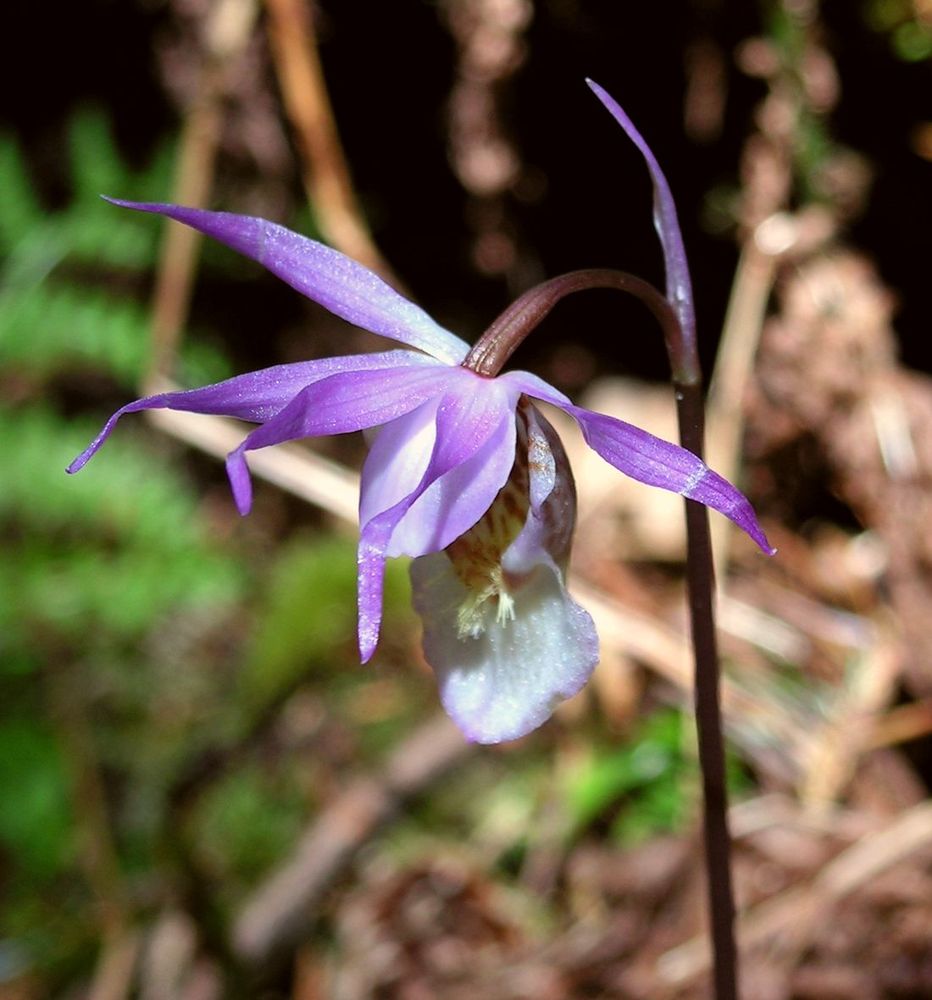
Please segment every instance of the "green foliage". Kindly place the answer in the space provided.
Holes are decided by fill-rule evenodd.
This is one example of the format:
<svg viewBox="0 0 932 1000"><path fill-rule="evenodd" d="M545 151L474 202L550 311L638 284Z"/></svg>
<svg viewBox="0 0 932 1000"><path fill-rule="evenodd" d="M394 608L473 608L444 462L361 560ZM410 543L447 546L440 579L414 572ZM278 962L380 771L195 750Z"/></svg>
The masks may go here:
<svg viewBox="0 0 932 1000"><path fill-rule="evenodd" d="M196 830L196 850L204 867L223 887L227 896L251 885L285 855L296 839L306 818L309 804L292 771L282 770L276 773L249 763L215 783L199 803L190 823Z"/></svg>
<svg viewBox="0 0 932 1000"><path fill-rule="evenodd" d="M31 188L23 159L13 140L0 136L0 274L0 364L21 376L43 381L74 369L106 374L128 389L135 385L143 373L149 356L147 309L133 293L132 274L153 266L161 228L138 214L119 210L101 201L98 194L109 191L129 196L167 188L167 148L146 173L134 176L123 165L104 118L95 111L76 116L71 128L70 157L75 196L66 208L51 214L42 209ZM226 360L197 336L182 351L179 376L193 383L222 379L230 373Z"/></svg>
<svg viewBox="0 0 932 1000"><path fill-rule="evenodd" d="M825 171L840 149L831 134L826 115L812 107L803 78L807 56L807 33L804 21L785 5L777 3L769 6L768 28L767 33L774 46L782 67L782 83L795 95L792 110L795 120L793 130L793 147L794 173L800 196L805 200L830 201L834 196L833 188L826 178Z"/></svg>
<svg viewBox="0 0 932 1000"><path fill-rule="evenodd" d="M0 209L0 248L5 258L24 240L32 238L35 225L43 216L28 175L19 147L9 136L0 140Z"/></svg>
<svg viewBox="0 0 932 1000"><path fill-rule="evenodd" d="M59 750L53 735L48 728L32 719L7 719L0 728L0 808L0 844L8 849L24 875L41 875L58 869L70 858L72 844L69 806L65 792L65 775Z"/></svg>
<svg viewBox="0 0 932 1000"><path fill-rule="evenodd" d="M88 470L69 478L63 470L95 435L112 403L102 403L98 417L74 416L75 397L120 386L119 399L132 393L149 360L147 293L162 227L153 220L102 203L98 193L157 198L168 188L165 156L144 174L135 175L123 165L103 116L90 113L75 118L70 135L73 199L54 214L46 211L34 193L15 141L0 138L0 382L7 390L0 405L0 446L4 467L0 522L5 553L0 565L0 853L6 868L0 918L21 961L76 976L93 958L97 932L79 830L88 828L79 768L93 768L105 786L107 815L124 880L152 881L167 860L185 851L204 876L221 884L220 898L231 898L278 859L295 837L312 804L300 768L290 756L270 766L248 750L284 701L310 679L341 689L347 705L373 681L373 672L359 669L355 636L355 544L306 536L251 560L220 532L239 519L207 517L203 489L170 460L184 451L152 431L141 415L125 421ZM192 335L178 360L179 376L192 385L230 375L230 363L200 335ZM48 708L49 692L60 680L90 736L86 758L65 767L63 721ZM396 566L386 582L386 614L394 614L407 589L405 567ZM193 774L197 790L182 808L177 797ZM232 274L240 265L227 253L216 264ZM66 906L55 898L62 886L68 894Z"/></svg>
<svg viewBox="0 0 932 1000"><path fill-rule="evenodd" d="M34 282L63 260L115 267L123 271L149 268L154 264L158 234L136 214L113 210L99 199L102 194L131 198L168 190L172 150L164 146L145 172L136 173L126 169L104 115L100 110L86 109L72 119L67 153L74 197L64 210L48 214L35 195L23 157L12 137L0 136L0 250L6 259L3 275L4 283L13 275Z"/></svg>
<svg viewBox="0 0 932 1000"><path fill-rule="evenodd" d="M870 0L865 9L866 19L869 26L878 33L887 35L892 50L898 58L905 62L917 62L926 60L932 57L932 25L927 12L919 5L907 0Z"/></svg>
<svg viewBox="0 0 932 1000"><path fill-rule="evenodd" d="M595 746L585 761L568 776L565 797L571 828L575 835L588 828L598 820L607 819L612 837L624 845L636 842L658 832L666 832L676 829L684 819L684 779L691 769L690 758L684 750L684 726L681 714L671 709L657 712L645 720L622 746ZM734 792L745 786L737 760L729 758L729 781Z"/></svg>
<svg viewBox="0 0 932 1000"><path fill-rule="evenodd" d="M615 811L613 826L615 834L625 841L630 834L674 827L679 812L681 791L682 727L678 713L671 711L657 712L643 723L621 747L595 747L590 756L571 776L566 789L566 804L574 830L582 830L610 811Z"/></svg>
<svg viewBox="0 0 932 1000"><path fill-rule="evenodd" d="M195 678L211 657L194 642L186 649L178 636L208 630L244 599L249 578L244 562L221 546L201 507L200 490L167 461L153 461L153 446L166 451L164 440L146 430L141 418L121 429L89 472L69 478L63 470L97 433L103 416L74 418L60 396L59 386L120 384L128 396L147 365L149 337L143 278L154 262L160 228L99 201L99 191L141 196L166 189L166 155L144 174L135 175L123 165L101 114L86 113L73 120L70 147L74 199L59 211L48 213L33 191L22 155L13 140L0 136L0 448L3 465L0 520L4 554L0 564L0 855L5 867L0 919L21 959L51 968L92 960L96 929L86 916L93 906L84 877L74 868L81 846L82 789L62 755L61 720L47 708L50 675L62 677L90 722L97 763L133 790L115 810L115 835L122 848L148 844L144 868L151 869L154 832L164 820L164 791L184 753L179 749L206 714L198 699L214 698L224 681L217 671L203 670L213 684L187 685L178 657ZM182 376L197 382L226 376L229 362L198 339L182 355ZM70 931L60 927L67 911Z"/></svg>
<svg viewBox="0 0 932 1000"><path fill-rule="evenodd" d="M125 436L115 438L95 466L95 474L65 477L64 468L97 429L89 420L65 422L46 406L38 404L15 411L0 409L0 445L8 470L0 500L0 523L17 526L20 543L7 547L0 571L0 648L26 643L37 627L52 627L60 637L82 638L90 628L103 628L107 635L132 638L181 600L191 606L230 602L241 591L243 576L235 562L208 539L190 488L174 469L156 465Z"/></svg>
<svg viewBox="0 0 932 1000"><path fill-rule="evenodd" d="M298 678L332 673L331 663L335 657L356 659L356 595L357 573L355 540L345 537L335 537L323 540L311 537L299 537L282 550L264 590L256 621L240 676L240 698L247 704L264 705L292 687ZM404 617L408 595L407 568L394 560L387 568L384 597L384 614L387 632L396 622L396 616Z"/></svg>
<svg viewBox="0 0 932 1000"><path fill-rule="evenodd" d="M115 298L103 288L88 288L45 282L34 286L0 291L0 363L19 375L44 381L64 372L105 373L130 390L142 375L150 355L146 309L138 302ZM183 350L178 376L190 385L222 380L230 374L229 367L213 349L196 340Z"/></svg>
<svg viewBox="0 0 932 1000"><path fill-rule="evenodd" d="M310 670L327 669L337 649L355 648L356 605L356 545L349 539L336 537L322 542L300 537L282 551L265 588L241 674L239 696L245 704L264 706L289 689Z"/></svg>

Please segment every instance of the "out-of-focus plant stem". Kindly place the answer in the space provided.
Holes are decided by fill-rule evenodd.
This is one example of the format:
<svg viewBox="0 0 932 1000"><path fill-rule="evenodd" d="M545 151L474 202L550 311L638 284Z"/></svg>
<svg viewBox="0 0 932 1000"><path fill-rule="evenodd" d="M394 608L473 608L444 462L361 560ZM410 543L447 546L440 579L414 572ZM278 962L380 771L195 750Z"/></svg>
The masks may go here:
<svg viewBox="0 0 932 1000"><path fill-rule="evenodd" d="M183 121L172 201L195 207L205 207L213 184L216 155L222 123L225 80L229 63L242 52L250 36L256 15L256 0L221 0L213 6L204 28L205 57L195 97ZM171 374L189 306L201 235L188 227L168 223L165 229L153 299L152 327L152 358L143 383L147 386L154 380Z"/></svg>
<svg viewBox="0 0 932 1000"><path fill-rule="evenodd" d="M128 996L139 943L138 935L132 927L130 909L120 868L105 791L83 698L76 688L74 676L56 667L50 671L47 680L48 697L64 757L68 764L72 805L77 833L79 862L95 899L96 918L101 930L101 948L87 994L90 1000L121 1000Z"/></svg>
<svg viewBox="0 0 932 1000"><path fill-rule="evenodd" d="M291 120L304 164L303 177L308 200L322 234L333 246L375 271L398 287L390 268L375 245L360 209L340 140L320 62L310 6L302 0L264 0L268 16L269 39L286 112Z"/></svg>

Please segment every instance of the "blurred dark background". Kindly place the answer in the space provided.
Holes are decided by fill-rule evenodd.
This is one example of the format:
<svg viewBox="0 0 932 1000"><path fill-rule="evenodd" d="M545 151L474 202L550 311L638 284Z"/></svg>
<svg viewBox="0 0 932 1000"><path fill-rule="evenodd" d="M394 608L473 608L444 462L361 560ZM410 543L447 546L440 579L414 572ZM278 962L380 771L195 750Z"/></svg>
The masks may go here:
<svg viewBox="0 0 932 1000"><path fill-rule="evenodd" d="M704 368L711 372L735 274L759 296L736 341L751 347L733 395L711 400L723 470L746 488L780 554L768 561L739 540L719 537L722 643L741 904L778 928L745 958L750 998L821 1000L834 996L911 1000L930 996L932 786L932 389L928 263L932 238L932 13L924 0L681 0L664 4L601 0L263 0L62 0L6 5L0 49L0 997L171 1000L286 997L690 1000L704 996L696 767L690 726L679 506L625 481L568 437L581 497L571 586L602 607L602 661L588 689L527 740L499 748L470 748L440 715L434 680L422 658L403 559L389 565L383 637L373 665L359 668L355 634L355 470L364 451L357 434L302 450L306 480L326 472L321 455L346 467L331 492L311 504L257 477L251 517L237 517L222 467L225 441L189 446L198 415L170 430L131 416L78 477L62 473L113 410L139 394L156 358L179 384L200 385L263 366L378 346L256 267L206 241L167 284L161 220L108 206L97 195L172 201L211 160L202 184L208 207L263 216L325 239L334 217L303 188L304 149L278 81L285 60L269 39L273 10L297 32L308 14L362 216L396 281L440 321L470 341L521 291L572 268L614 266L662 283L648 174L640 157L583 83L592 76L621 102L657 154L676 197L692 267ZM666 357L652 322L637 303L600 290L563 301L514 359L593 405L672 437ZM771 262L749 252L774 215L797 235ZM204 108L217 133L192 160L183 153ZM250 16L231 56L208 26ZM833 898L831 864L842 855L848 896ZM166 302L177 307L175 329L157 317ZM272 943L250 953L247 930ZM298 917L281 916L295 886Z"/></svg>
<svg viewBox="0 0 932 1000"><path fill-rule="evenodd" d="M495 199L496 227L507 234L521 262L503 274L480 273L472 253L478 208L450 168L448 105L458 54L441 3L409 2L381 4L344 0L319 6L316 15L322 60L351 169L377 242L417 298L442 320L472 340L522 286L579 266L617 266L661 281L659 258L650 223L649 183L641 161L582 83L589 75L616 95L653 145L676 194L694 273L704 360L712 360L736 259L734 224L728 206L740 183L740 155L765 85L738 69L736 54L749 39L772 32L775 15L769 4L729 0L681 0L668 4L630 4L604 0L546 0L536 3L520 36L521 60L496 86L497 112L519 158L518 179ZM57 4L51 26L45 6L18 3L7 13L0 112L28 152L32 181L50 209L69 198L65 129L76 107L105 107L126 160L141 165L176 128L190 69L190 25L207 4L87 0L79 4ZM852 241L868 247L900 302L897 325L906 362L928 370L932 365L925 287L931 236L928 144L930 69L918 42L896 41L895 29L908 19L909 4L830 1L821 5L818 33L836 60L842 99L823 121L826 137L863 155L874 177L864 210L850 221ZM565 304L532 346L564 338L567 330L606 367L658 379L666 374L662 352L651 334L625 335L637 308L614 300L607 311L598 293ZM222 158L214 207L235 208L223 177L261 169L240 141L236 164ZM253 80L275 91L266 53L254 52ZM293 160L277 179L294 200L301 197ZM245 116L263 113L262 94L239 94ZM20 45L36 53L27 66L15 56Z"/></svg>

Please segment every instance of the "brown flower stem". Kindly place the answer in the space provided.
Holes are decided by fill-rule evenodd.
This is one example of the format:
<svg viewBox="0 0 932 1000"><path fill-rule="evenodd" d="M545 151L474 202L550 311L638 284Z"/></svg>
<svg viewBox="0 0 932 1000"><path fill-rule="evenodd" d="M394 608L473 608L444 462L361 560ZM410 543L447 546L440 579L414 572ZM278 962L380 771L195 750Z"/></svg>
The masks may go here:
<svg viewBox="0 0 932 1000"><path fill-rule="evenodd" d="M646 281L628 273L609 269L582 269L551 279L527 291L498 316L473 347L462 364L481 375L492 377L497 375L517 348L563 297L578 291L596 288L612 288L635 295L650 309L661 326L668 344L677 337L679 326L675 313L661 293Z"/></svg>
<svg viewBox="0 0 932 1000"><path fill-rule="evenodd" d="M718 1000L737 1000L737 952L734 933L735 909L731 869L731 840L729 832L724 740L720 699L720 674L714 611L714 563L707 508L700 503L686 499L687 549L687 579L691 632L695 666L694 698L700 768L702 774L704 845L713 956L714 997ZM674 383L681 445L702 458L704 445L704 399L701 382L688 384Z"/></svg>

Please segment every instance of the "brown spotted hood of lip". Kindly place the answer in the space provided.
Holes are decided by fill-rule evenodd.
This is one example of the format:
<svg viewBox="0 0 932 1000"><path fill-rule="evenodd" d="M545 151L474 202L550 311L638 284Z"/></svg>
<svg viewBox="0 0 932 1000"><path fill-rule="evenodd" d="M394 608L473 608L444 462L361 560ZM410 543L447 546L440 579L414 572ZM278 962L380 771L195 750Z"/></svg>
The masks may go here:
<svg viewBox="0 0 932 1000"><path fill-rule="evenodd" d="M576 517L576 490L571 468L561 442L553 427L526 398L522 398L516 412L517 434L515 460L508 479L487 511L472 528L449 545L445 551L457 576L470 594L458 613L458 632L462 638L479 635L484 629L486 602L496 601L496 619L500 624L514 619L514 594L542 564L530 564L516 552L505 557L532 517L537 540L564 576L569 558ZM531 492L532 477L536 485L539 479L553 484L549 494L532 512Z"/></svg>

